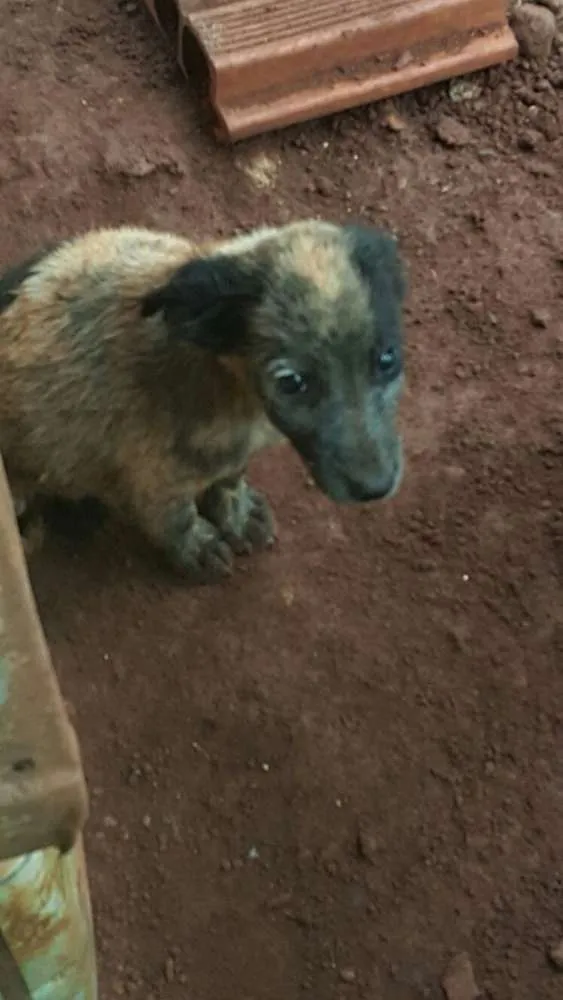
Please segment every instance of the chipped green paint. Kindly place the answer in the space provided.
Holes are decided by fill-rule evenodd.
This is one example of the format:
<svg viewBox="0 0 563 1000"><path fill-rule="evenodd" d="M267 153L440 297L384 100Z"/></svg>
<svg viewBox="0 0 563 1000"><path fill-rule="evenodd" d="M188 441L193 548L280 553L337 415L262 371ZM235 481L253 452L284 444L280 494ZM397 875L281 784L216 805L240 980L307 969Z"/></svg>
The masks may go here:
<svg viewBox="0 0 563 1000"><path fill-rule="evenodd" d="M97 1000L97 981L90 900L82 844L80 839L71 852L62 856L54 847L0 863L0 928L28 986L32 1000Z"/></svg>

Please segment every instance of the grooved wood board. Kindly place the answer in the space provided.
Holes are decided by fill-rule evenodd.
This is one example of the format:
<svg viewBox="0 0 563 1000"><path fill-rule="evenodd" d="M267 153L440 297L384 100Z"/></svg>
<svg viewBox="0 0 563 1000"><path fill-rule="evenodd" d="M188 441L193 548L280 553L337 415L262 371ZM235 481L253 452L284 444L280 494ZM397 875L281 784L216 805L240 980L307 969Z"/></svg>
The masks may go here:
<svg viewBox="0 0 563 1000"><path fill-rule="evenodd" d="M517 52L516 41L507 23L504 0L235 0L229 3L212 0L145 0L159 26L174 42L179 63L187 76L204 78L215 114L219 137L232 141L362 104L511 59Z"/></svg>

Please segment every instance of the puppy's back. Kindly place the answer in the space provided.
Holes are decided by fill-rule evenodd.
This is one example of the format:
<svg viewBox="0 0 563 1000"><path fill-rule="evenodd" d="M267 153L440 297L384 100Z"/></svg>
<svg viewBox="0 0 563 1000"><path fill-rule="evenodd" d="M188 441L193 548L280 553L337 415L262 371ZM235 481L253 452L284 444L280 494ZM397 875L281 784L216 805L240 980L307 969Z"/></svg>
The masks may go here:
<svg viewBox="0 0 563 1000"><path fill-rule="evenodd" d="M132 374L136 363L164 334L158 320L142 322L139 303L147 291L159 285L196 250L193 244L181 237L132 228L94 231L47 249L5 272L0 279L0 448L8 464L32 476L48 481L57 465L57 489L76 478L76 470L90 462L92 482L103 472L93 465L102 463L121 424L134 418L135 407L141 403Z"/></svg>

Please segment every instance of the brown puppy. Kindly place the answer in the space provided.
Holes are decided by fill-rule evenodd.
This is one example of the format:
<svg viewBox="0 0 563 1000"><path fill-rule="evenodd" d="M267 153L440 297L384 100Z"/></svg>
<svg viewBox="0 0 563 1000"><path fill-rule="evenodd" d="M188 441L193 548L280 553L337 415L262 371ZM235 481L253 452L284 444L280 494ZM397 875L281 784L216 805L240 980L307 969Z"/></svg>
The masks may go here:
<svg viewBox="0 0 563 1000"><path fill-rule="evenodd" d="M283 437L292 441L321 489L337 503L363 502L394 494L402 478L401 443L394 422L402 381L402 303L405 284L394 238L376 230L306 220L276 229L264 229L219 245L199 246L182 237L129 228L91 232L42 253L0 278L0 446L19 510L38 493L76 499L92 496L136 521L173 562L197 581L208 581L231 572L233 554L270 544L273 537L272 519L266 501L245 483L245 468L253 452Z"/></svg>

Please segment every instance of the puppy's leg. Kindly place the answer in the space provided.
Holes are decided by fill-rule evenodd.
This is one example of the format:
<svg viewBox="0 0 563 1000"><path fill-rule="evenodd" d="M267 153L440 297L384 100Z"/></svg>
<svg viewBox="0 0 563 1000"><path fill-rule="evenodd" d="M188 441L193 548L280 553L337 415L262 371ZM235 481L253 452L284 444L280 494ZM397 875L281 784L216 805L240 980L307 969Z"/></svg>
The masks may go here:
<svg viewBox="0 0 563 1000"><path fill-rule="evenodd" d="M273 544L275 535L274 519L269 506L264 496L250 487L243 477L220 480L211 486L198 501L199 512L217 528L221 536L236 554L245 554L269 547Z"/></svg>
<svg viewBox="0 0 563 1000"><path fill-rule="evenodd" d="M19 522L21 540L24 553L27 560L42 548L45 538L45 525L43 517L39 511L34 511L33 516L29 518L25 517L23 523Z"/></svg>
<svg viewBox="0 0 563 1000"><path fill-rule="evenodd" d="M164 469L161 464L160 473L151 481L146 475L133 481L128 491L127 505L150 540L167 555L172 564L188 577L192 582L200 584L212 583L230 575L233 568L233 553L215 527L200 514L195 502L195 491L193 481L182 480L180 469Z"/></svg>

